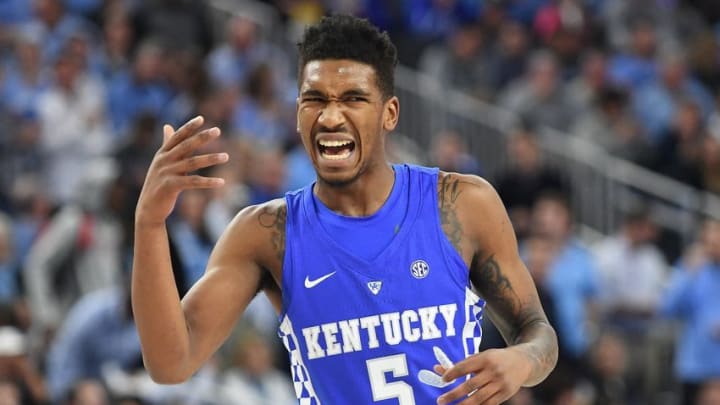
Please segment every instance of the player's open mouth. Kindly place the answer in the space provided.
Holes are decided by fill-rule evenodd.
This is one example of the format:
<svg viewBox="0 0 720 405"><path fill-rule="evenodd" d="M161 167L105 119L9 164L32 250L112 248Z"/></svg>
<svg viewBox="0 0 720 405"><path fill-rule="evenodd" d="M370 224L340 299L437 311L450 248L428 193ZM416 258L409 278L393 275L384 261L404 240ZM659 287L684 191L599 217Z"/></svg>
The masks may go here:
<svg viewBox="0 0 720 405"><path fill-rule="evenodd" d="M355 148L355 143L350 140L331 140L318 140L317 143L320 154L322 158L330 160L343 160L350 157Z"/></svg>

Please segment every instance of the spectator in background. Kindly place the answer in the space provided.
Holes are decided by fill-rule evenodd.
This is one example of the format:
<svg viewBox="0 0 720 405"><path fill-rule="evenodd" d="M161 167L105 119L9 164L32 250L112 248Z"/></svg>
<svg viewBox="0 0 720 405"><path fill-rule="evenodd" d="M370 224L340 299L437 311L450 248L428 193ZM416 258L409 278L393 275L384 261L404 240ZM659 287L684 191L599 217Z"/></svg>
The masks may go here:
<svg viewBox="0 0 720 405"><path fill-rule="evenodd" d="M705 136L704 138L702 150L702 164L703 186L705 190L720 195L720 137L712 136Z"/></svg>
<svg viewBox="0 0 720 405"><path fill-rule="evenodd" d="M139 1L133 15L134 28L140 38L151 38L159 42L160 46L171 51L188 50L205 56L212 46L212 25L209 21L207 4L201 0L144 0Z"/></svg>
<svg viewBox="0 0 720 405"><path fill-rule="evenodd" d="M67 13L63 0L33 0L35 16L32 23L34 29L38 30L40 34L40 43L42 46L42 57L44 62L50 62L56 59L62 51L67 41L71 35L81 30L90 28L88 22L81 18L73 14Z"/></svg>
<svg viewBox="0 0 720 405"><path fill-rule="evenodd" d="M683 332L676 345L675 373L683 385L683 404L695 404L701 385L720 376L720 293L720 221L709 219L703 225L703 233L704 259L693 266L683 265L677 269L669 289L661 303L660 312L662 316L681 320L684 324Z"/></svg>
<svg viewBox="0 0 720 405"><path fill-rule="evenodd" d="M103 39L100 43L100 47L98 57L98 65L101 77L108 82L116 75L131 69L131 56L132 46L135 39L135 35L127 11L118 6L113 6L108 8L104 14L105 18L103 26Z"/></svg>
<svg viewBox="0 0 720 405"><path fill-rule="evenodd" d="M702 188L703 184L703 141L706 136L706 129L703 123L702 112L696 103L690 99L678 102L678 108L674 110L674 119L670 127L660 139L653 152L655 156L651 160L648 165L652 170L696 188Z"/></svg>
<svg viewBox="0 0 720 405"><path fill-rule="evenodd" d="M176 214L169 222L168 231L173 261L173 268L180 295L183 296L202 275L215 242L205 221L205 214L208 204L208 195L197 190L191 190L179 199Z"/></svg>
<svg viewBox="0 0 720 405"><path fill-rule="evenodd" d="M131 370L136 367L141 367L141 355L139 338L132 317L129 294L129 280L123 280L113 287L96 291L81 298L72 308L64 322L50 348L47 363L48 384L52 400L57 402L69 397L77 396L86 389L92 391L86 395L98 398L98 382L103 381L105 369L110 366ZM71 399L70 404L85 404L81 401L74 403ZM89 387L84 383L90 381ZM90 402L94 404L103 402Z"/></svg>
<svg viewBox="0 0 720 405"><path fill-rule="evenodd" d="M442 170L450 172L461 172L480 175L481 170L480 165L474 157L467 153L468 147L465 141L456 131L450 130L444 130L436 134L433 138L430 156L433 165L438 167Z"/></svg>
<svg viewBox="0 0 720 405"><path fill-rule="evenodd" d="M21 321L18 317L16 309L10 305L0 302L0 403L7 399L9 404L15 405L10 400L14 397L18 398L17 404L30 405L40 405L46 403L48 395L43 376L36 367L31 355L29 342Z"/></svg>
<svg viewBox="0 0 720 405"><path fill-rule="evenodd" d="M622 336L611 333L604 333L597 340L592 349L590 362L592 367L591 378L595 398L593 404L598 405L628 405L638 403L638 384L629 377L628 372L631 361L629 357L629 348Z"/></svg>
<svg viewBox="0 0 720 405"><path fill-rule="evenodd" d="M263 63L256 66L250 71L245 84L245 93L237 105L233 117L233 131L243 137L264 147L281 147L288 141L290 129L288 128L286 111L283 107L282 100L277 97L277 88L273 78L272 69L269 65Z"/></svg>
<svg viewBox="0 0 720 405"><path fill-rule="evenodd" d="M44 346L44 339L50 338L62 321L70 307L81 297L90 292L111 286L118 282L125 253L123 228L118 216L123 211L122 202L113 191L123 185L117 180L118 170L113 162L105 160L90 163L78 189L76 200L64 206L55 214L39 236L29 252L23 275L32 315L34 344Z"/></svg>
<svg viewBox="0 0 720 405"><path fill-rule="evenodd" d="M715 405L720 404L720 378L716 378L703 384L698 395L698 399L695 405Z"/></svg>
<svg viewBox="0 0 720 405"><path fill-rule="evenodd" d="M685 99L694 102L699 109L701 120L709 116L714 107L714 100L708 91L698 82L688 75L685 55L678 52L668 52L662 56L659 69L659 75L637 89L633 94L632 104L634 113L646 131L652 144L659 145L666 136L666 132L671 127L675 112L680 109Z"/></svg>
<svg viewBox="0 0 720 405"><path fill-rule="evenodd" d="M601 283L599 302L606 322L620 329L627 334L644 336L648 329L648 323L654 314L664 292L668 266L661 252L653 243L657 233L657 229L651 218L647 206L639 205L625 213L621 227L616 234L605 238L596 244L592 249L599 272Z"/></svg>
<svg viewBox="0 0 720 405"><path fill-rule="evenodd" d="M560 343L560 361L579 366L584 363L592 339L591 330L596 317L594 307L600 289L595 259L591 253L573 235L571 210L567 196L555 193L545 193L535 201L532 214L533 233L547 239L552 250L556 252L544 284L555 303L556 315L556 327Z"/></svg>
<svg viewBox="0 0 720 405"><path fill-rule="evenodd" d="M77 381L74 383L61 403L63 405L110 405L108 393L100 380L88 378Z"/></svg>
<svg viewBox="0 0 720 405"><path fill-rule="evenodd" d="M594 50L590 50L585 53L582 59L581 69L580 74L565 84L564 88L565 98L568 105L572 107L576 114L581 114L591 110L602 91L607 86L607 75L606 56L600 51Z"/></svg>
<svg viewBox="0 0 720 405"><path fill-rule="evenodd" d="M536 51L531 57L527 71L524 76L513 81L500 95L498 100L500 105L515 112L536 126L547 126L562 130L566 129L572 116L572 110L565 100L562 90L562 84L557 59L547 51Z"/></svg>
<svg viewBox="0 0 720 405"><path fill-rule="evenodd" d="M290 64L289 59L282 50L264 39L257 24L246 16L238 15L228 20L226 28L226 40L214 48L206 59L208 72L215 85L222 87L231 87L239 90L246 81L251 71L258 65L263 63L273 67L274 81L280 85L284 85L290 75Z"/></svg>
<svg viewBox="0 0 720 405"><path fill-rule="evenodd" d="M271 148L258 148L253 156L253 160L248 181L249 191L249 204L258 204L274 198L278 198L282 197L285 191L286 173L286 164L285 157L279 149Z"/></svg>
<svg viewBox="0 0 720 405"><path fill-rule="evenodd" d="M510 20L506 20L499 28L498 37L488 56L488 61L492 66L491 74L493 89L496 93L505 88L507 84L514 81L522 76L525 70L527 62L529 50L531 43L526 27L518 22ZM493 99L498 95L493 94Z"/></svg>
<svg viewBox="0 0 720 405"><path fill-rule="evenodd" d="M218 399L220 403L235 404L246 403L256 405L289 405L297 403L292 385L285 375L276 369L273 362L273 352L266 337L250 329L246 329L236 343L234 360L229 369L224 374L218 389Z"/></svg>
<svg viewBox="0 0 720 405"><path fill-rule="evenodd" d="M172 96L163 76L162 66L164 54L163 50L157 43L147 41L140 44L134 56L133 65L130 71L116 74L109 82L107 105L115 139L113 144L119 147L127 141L127 135L132 124L139 115L151 113L161 119L165 119L166 108Z"/></svg>
<svg viewBox="0 0 720 405"><path fill-rule="evenodd" d="M0 303L12 303L19 299L21 295L19 264L14 246L14 238L11 218L0 212Z"/></svg>
<svg viewBox="0 0 720 405"><path fill-rule="evenodd" d="M639 124L632 114L629 108L627 91L619 87L613 86L609 86L599 89L591 107L575 119L572 126L571 133L587 140L601 147L612 155L632 161L645 163L649 161L652 150L651 146L643 133Z"/></svg>
<svg viewBox="0 0 720 405"><path fill-rule="evenodd" d="M515 230L520 241L530 233L531 219L531 210L537 199L541 194L550 191L570 194L570 184L561 172L550 166L544 161L536 136L528 127L518 127L511 135L507 146L510 166L496 176L494 184L507 209Z"/></svg>
<svg viewBox="0 0 720 405"><path fill-rule="evenodd" d="M88 162L94 158L105 156L110 149L112 140L106 124L104 105L104 84L84 74L83 67L85 62L69 50L59 56L54 64L54 82L51 88L40 97L38 108L41 136L40 143L46 157L45 167L47 183L55 203L68 203L78 194L78 182L83 178L83 173L89 169Z"/></svg>
<svg viewBox="0 0 720 405"><path fill-rule="evenodd" d="M16 28L14 38L14 55L5 63L2 83L0 87L0 99L3 107L16 117L37 115L37 107L41 95L50 85L50 79L48 70L42 62L41 47L41 34L37 28L27 24Z"/></svg>
<svg viewBox="0 0 720 405"><path fill-rule="evenodd" d="M611 81L616 84L634 90L656 79L657 74L657 69L655 59L657 48L656 28L648 19L639 18L630 24L629 40L627 44L615 49L621 49L610 58L608 69Z"/></svg>
<svg viewBox="0 0 720 405"><path fill-rule="evenodd" d="M484 100L489 100L494 92L491 73L491 60L488 56L482 30L479 25L473 23L461 25L452 31L447 42L429 46L420 57L419 69L425 73L437 79L443 87L460 89L472 96Z"/></svg>

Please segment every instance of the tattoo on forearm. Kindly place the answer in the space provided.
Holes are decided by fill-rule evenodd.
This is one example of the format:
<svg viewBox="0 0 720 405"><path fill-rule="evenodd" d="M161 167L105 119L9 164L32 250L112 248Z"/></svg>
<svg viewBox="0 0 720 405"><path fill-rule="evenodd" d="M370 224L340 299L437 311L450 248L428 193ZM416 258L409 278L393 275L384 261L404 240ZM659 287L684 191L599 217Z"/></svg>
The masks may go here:
<svg viewBox="0 0 720 405"><path fill-rule="evenodd" d="M523 300L517 295L510 282L492 255L481 261L477 254L473 257L471 268L471 278L473 283L488 303L488 310L493 315L493 321L509 345L527 344L522 348L533 361L533 369L528 384L535 384L544 379L554 366L557 359L557 345L555 333L548 323L536 298Z"/></svg>
<svg viewBox="0 0 720 405"><path fill-rule="evenodd" d="M271 240L275 250L277 259L282 263L284 258L285 244L285 229L287 209L284 205L276 209L264 206L258 218L260 225L266 228L272 229Z"/></svg>
<svg viewBox="0 0 720 405"><path fill-rule="evenodd" d="M515 320L518 314L519 302L519 298L513 289L511 283L501 270L493 255L492 255L481 261L478 254L473 256L470 268L472 281L487 301L492 302L494 311L503 316Z"/></svg>
<svg viewBox="0 0 720 405"><path fill-rule="evenodd" d="M439 211L443 230L452 244L458 252L462 254L461 240L462 232L462 226L456 214L456 208L455 203L457 199L462 192L459 188L460 180L448 175L443 175L439 184Z"/></svg>

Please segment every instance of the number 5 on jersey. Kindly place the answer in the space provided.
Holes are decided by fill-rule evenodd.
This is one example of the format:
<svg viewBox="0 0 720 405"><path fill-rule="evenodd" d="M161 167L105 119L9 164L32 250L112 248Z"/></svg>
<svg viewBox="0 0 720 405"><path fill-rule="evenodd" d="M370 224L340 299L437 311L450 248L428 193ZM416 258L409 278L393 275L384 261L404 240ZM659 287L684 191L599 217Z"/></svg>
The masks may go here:
<svg viewBox="0 0 720 405"><path fill-rule="evenodd" d="M412 387L404 381L386 382L385 373L390 372L393 378L407 377L409 373L405 354L398 354L389 356L366 360L367 368L374 402L390 399L397 398L399 405L415 405L415 401Z"/></svg>

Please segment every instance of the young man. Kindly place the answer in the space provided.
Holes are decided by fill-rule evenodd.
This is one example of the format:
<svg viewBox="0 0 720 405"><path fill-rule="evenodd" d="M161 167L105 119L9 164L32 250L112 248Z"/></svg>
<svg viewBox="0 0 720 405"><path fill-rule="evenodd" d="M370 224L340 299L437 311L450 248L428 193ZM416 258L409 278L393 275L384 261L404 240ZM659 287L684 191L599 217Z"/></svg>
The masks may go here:
<svg viewBox="0 0 720 405"><path fill-rule="evenodd" d="M255 294L263 289L281 315L280 335L290 353L296 391L301 404L425 404L429 403L500 404L523 386L538 384L552 370L558 354L555 333L548 324L533 283L517 252L515 237L503 205L490 185L480 178L419 167L388 164L384 151L385 137L396 127L400 102L393 95L393 71L397 61L396 50L387 37L363 19L334 15L307 29L299 48L299 96L297 102L297 128L317 173L316 183L283 198L241 210L215 246L205 274L181 301L173 282L165 222L182 189L222 187L223 180L185 174L227 161L227 153L192 156L199 147L220 134L217 128L201 130L202 118L195 118L176 131L166 125L163 143L149 169L137 207L132 300L146 366L156 382L173 383L187 379L218 348ZM509 344L508 348L477 353L483 305Z"/></svg>

